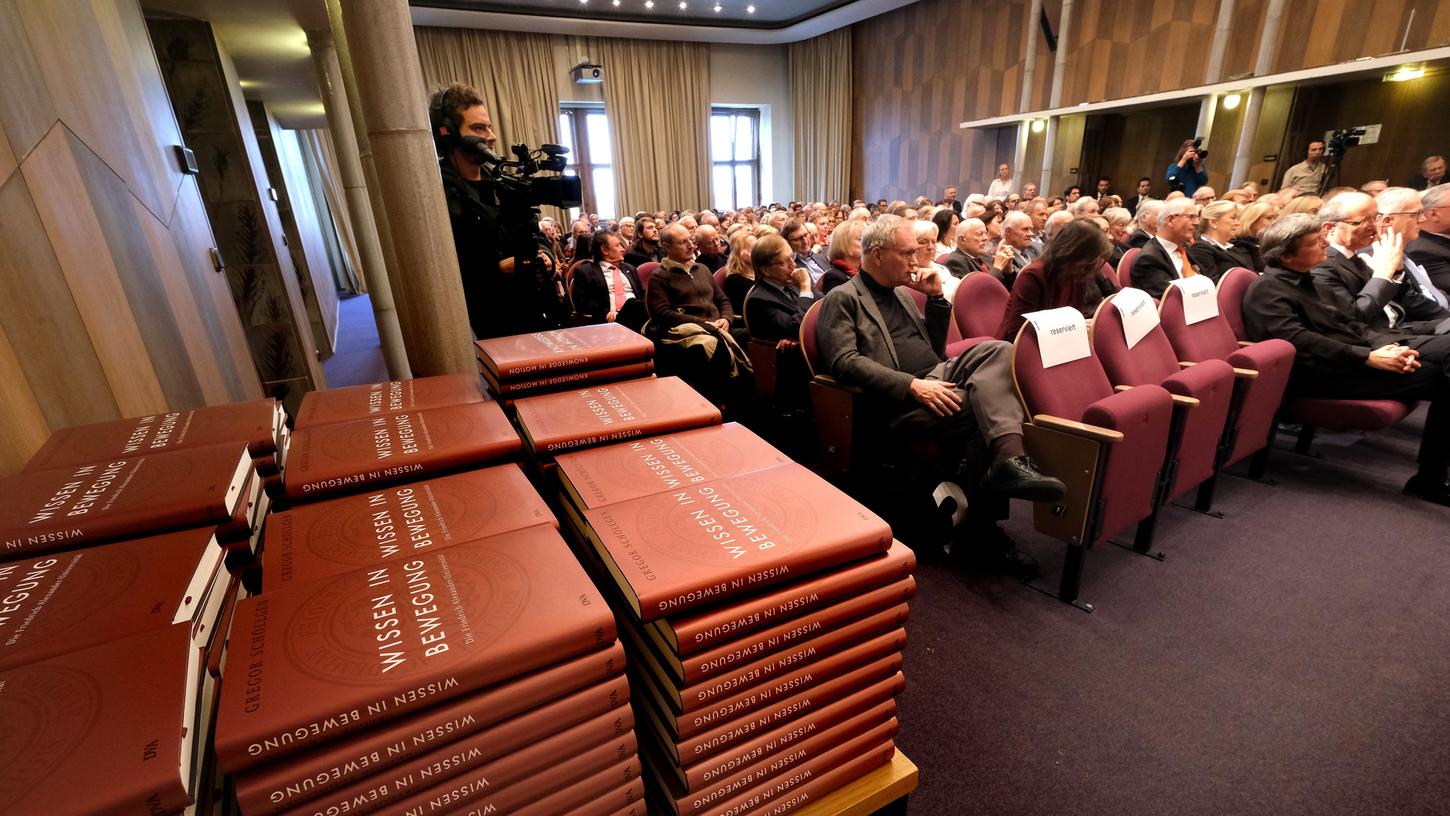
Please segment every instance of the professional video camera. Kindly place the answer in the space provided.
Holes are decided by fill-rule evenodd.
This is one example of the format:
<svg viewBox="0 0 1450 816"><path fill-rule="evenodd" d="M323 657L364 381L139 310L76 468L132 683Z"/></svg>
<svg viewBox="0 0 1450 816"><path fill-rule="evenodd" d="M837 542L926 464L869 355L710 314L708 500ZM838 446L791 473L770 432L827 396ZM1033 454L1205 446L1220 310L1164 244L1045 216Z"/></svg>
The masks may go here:
<svg viewBox="0 0 1450 816"><path fill-rule="evenodd" d="M546 242L539 228L539 206L553 206L567 209L582 205L582 187L579 177L559 175L537 175L542 172L562 173L566 166L567 147L545 143L536 151L523 144L515 144L510 148L515 160L510 161L495 153L478 137L466 136L461 139L464 148L482 159L482 177L492 188L499 202L500 227L507 240L502 256L515 259L514 273L516 281L531 281L533 291L540 295L538 303L525 308L542 315L544 322L557 325L567 317L561 270L550 269L537 255Z"/></svg>
<svg viewBox="0 0 1450 816"><path fill-rule="evenodd" d="M1367 133L1364 127L1354 127L1356 128L1339 129L1332 132L1326 143L1325 160L1328 164L1335 165L1347 150L1359 145L1361 138Z"/></svg>

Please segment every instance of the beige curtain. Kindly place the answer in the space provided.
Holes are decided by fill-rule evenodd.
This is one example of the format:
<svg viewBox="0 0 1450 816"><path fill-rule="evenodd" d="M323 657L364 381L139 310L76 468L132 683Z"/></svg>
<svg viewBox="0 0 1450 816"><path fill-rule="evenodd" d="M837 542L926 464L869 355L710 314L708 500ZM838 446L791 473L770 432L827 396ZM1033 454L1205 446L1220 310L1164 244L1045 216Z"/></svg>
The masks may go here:
<svg viewBox="0 0 1450 816"><path fill-rule="evenodd" d="M331 217L338 249L342 257L344 269L354 292L364 293L368 291L345 194L340 181L340 172L330 129L301 129L297 131L299 143L309 167L315 170L316 184L321 190Z"/></svg>
<svg viewBox="0 0 1450 816"><path fill-rule="evenodd" d="M705 44L599 38L591 41L590 56L597 54L606 71L604 90L606 112L610 123L618 212L622 215L641 210L700 208L710 205L708 140L710 108L709 87L709 50Z"/></svg>
<svg viewBox="0 0 1450 816"><path fill-rule="evenodd" d="M430 93L454 82L463 82L475 88L484 99L498 137L498 153L508 156L511 144L524 143L536 149L543 143L558 143L559 96L549 35L447 28L416 28L415 32L425 85Z"/></svg>
<svg viewBox="0 0 1450 816"><path fill-rule="evenodd" d="M794 197L812 201L849 200L850 147L852 131L852 83L851 29L847 27L805 41L789 44L789 63L794 135Z"/></svg>

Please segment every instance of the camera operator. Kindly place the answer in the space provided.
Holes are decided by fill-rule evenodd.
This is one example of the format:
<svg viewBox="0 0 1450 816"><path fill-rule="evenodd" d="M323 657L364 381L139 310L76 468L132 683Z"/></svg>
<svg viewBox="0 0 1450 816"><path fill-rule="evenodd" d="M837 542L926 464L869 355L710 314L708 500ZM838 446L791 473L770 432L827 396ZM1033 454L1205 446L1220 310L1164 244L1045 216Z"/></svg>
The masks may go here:
<svg viewBox="0 0 1450 816"><path fill-rule="evenodd" d="M1208 183L1208 174L1204 166L1207 156L1207 151L1202 149L1202 136L1184 141L1178 150L1173 162L1167 167L1166 178L1170 190L1180 190L1191 199L1198 188Z"/></svg>
<svg viewBox="0 0 1450 816"><path fill-rule="evenodd" d="M522 265L525 269L516 271L516 259L508 250L521 236L510 235L492 180L484 170L497 139L482 99L474 89L459 82L433 93L429 108L430 122L440 158L439 165L471 326L477 338L497 337L554 328L561 324L562 283L552 258L540 244L536 262Z"/></svg>

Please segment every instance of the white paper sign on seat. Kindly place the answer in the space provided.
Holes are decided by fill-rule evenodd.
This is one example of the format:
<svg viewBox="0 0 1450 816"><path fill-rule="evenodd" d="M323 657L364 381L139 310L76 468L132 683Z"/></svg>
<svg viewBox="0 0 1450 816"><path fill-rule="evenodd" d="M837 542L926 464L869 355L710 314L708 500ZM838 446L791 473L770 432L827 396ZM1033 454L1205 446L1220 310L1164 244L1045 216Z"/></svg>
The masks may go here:
<svg viewBox="0 0 1450 816"><path fill-rule="evenodd" d="M1216 292L1216 285L1212 279L1204 275L1197 275L1172 281L1171 285L1178 287L1183 300L1185 322L1190 325L1210 319L1219 314Z"/></svg>
<svg viewBox="0 0 1450 816"><path fill-rule="evenodd" d="M1129 349L1133 348L1160 323L1157 309L1151 297L1144 291L1131 287L1122 289L1114 295L1111 302L1120 315L1125 341Z"/></svg>
<svg viewBox="0 0 1450 816"><path fill-rule="evenodd" d="M1035 327L1043 366L1048 368L1088 357L1091 353L1085 319L1077 309L1070 307L1061 307L1053 309L1027 313L1023 317Z"/></svg>

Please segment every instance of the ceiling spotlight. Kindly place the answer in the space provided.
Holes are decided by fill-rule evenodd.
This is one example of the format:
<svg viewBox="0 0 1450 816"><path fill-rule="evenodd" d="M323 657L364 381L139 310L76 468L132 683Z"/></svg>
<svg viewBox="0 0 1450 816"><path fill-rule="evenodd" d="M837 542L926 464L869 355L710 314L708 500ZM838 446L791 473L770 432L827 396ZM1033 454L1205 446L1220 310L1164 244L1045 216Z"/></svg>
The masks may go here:
<svg viewBox="0 0 1450 816"><path fill-rule="evenodd" d="M713 6L713 10L717 13L721 12L723 8L721 4L717 3Z"/></svg>
<svg viewBox="0 0 1450 816"><path fill-rule="evenodd" d="M612 5L616 7L620 6L621 4L621 0L612 0Z"/></svg>
<svg viewBox="0 0 1450 816"><path fill-rule="evenodd" d="M1031 128L1032 132L1037 133L1041 133L1043 130L1045 125L1044 120L1039 119L1032 121Z"/></svg>
<svg viewBox="0 0 1450 816"><path fill-rule="evenodd" d="M687 10L687 3L685 0L681 0L679 4L679 10Z"/></svg>
<svg viewBox="0 0 1450 816"><path fill-rule="evenodd" d="M755 5L751 4L746 6L746 10L749 15L755 13L756 9Z"/></svg>
<svg viewBox="0 0 1450 816"><path fill-rule="evenodd" d="M1422 67L1417 67L1405 66L1389 74L1384 77L1385 81L1398 82L1408 81L1420 78L1425 75L1425 69Z"/></svg>
<svg viewBox="0 0 1450 816"><path fill-rule="evenodd" d="M654 4L653 0L646 0L645 5L644 3L646 9L654 9Z"/></svg>
<svg viewBox="0 0 1450 816"><path fill-rule="evenodd" d="M1223 107L1227 110L1234 110L1240 105L1241 97L1239 94L1231 94L1223 97Z"/></svg>

